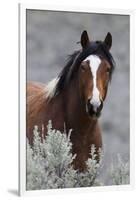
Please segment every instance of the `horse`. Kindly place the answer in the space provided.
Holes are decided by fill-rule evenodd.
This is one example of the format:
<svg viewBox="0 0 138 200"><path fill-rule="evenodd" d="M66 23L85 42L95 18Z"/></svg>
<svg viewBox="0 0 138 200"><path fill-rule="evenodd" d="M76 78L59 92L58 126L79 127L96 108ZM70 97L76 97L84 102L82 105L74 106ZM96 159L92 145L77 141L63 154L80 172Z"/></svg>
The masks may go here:
<svg viewBox="0 0 138 200"><path fill-rule="evenodd" d="M102 148L102 141L101 130L99 124L99 120L107 93L109 83L111 80L112 74L115 67L115 62L110 51L112 44L112 35L108 32L104 40L102 41L90 41L87 31L85 29L81 35L80 41L81 45L81 49L73 52L69 57L68 61L57 77L55 78L46 85L41 83L33 82L29 82L27 85L27 127L26 133L30 144L33 145L33 130L35 125L37 125L41 136L47 136L47 124L50 119L52 122L53 128L63 132L66 126L66 135L71 128L72 130L70 138L72 143L72 153L76 155L73 164L74 169L82 171L86 170L86 160L90 157L91 145L95 145L96 149Z"/></svg>

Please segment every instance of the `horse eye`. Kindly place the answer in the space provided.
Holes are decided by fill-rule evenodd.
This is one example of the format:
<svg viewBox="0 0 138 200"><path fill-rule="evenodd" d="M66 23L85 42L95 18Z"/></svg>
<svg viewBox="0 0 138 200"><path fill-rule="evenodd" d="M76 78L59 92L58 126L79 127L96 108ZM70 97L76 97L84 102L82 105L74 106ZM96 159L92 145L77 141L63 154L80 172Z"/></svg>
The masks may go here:
<svg viewBox="0 0 138 200"><path fill-rule="evenodd" d="M110 73L110 68L107 68L106 72L109 73Z"/></svg>

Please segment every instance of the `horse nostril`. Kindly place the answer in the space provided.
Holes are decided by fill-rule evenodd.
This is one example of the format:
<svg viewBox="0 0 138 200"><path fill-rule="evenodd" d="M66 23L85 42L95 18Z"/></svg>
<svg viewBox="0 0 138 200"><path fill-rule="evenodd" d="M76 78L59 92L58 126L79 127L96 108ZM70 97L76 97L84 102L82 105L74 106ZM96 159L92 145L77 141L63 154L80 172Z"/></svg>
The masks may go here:
<svg viewBox="0 0 138 200"><path fill-rule="evenodd" d="M101 111L103 107L103 101L99 100L101 101L91 102L93 103L90 102L91 105L94 112L96 112L96 113Z"/></svg>
<svg viewBox="0 0 138 200"><path fill-rule="evenodd" d="M93 100L91 101L90 102L93 108L94 112L97 112L102 105L101 101L97 100L98 101Z"/></svg>
<svg viewBox="0 0 138 200"><path fill-rule="evenodd" d="M101 102L99 108L98 106L98 111L101 111L103 107L103 101L99 101Z"/></svg>
<svg viewBox="0 0 138 200"><path fill-rule="evenodd" d="M99 100L101 101L95 101L91 102L91 99L88 99L87 105L86 108L87 112L92 116L96 116L94 115L99 116L100 116L101 111L103 107L103 101Z"/></svg>

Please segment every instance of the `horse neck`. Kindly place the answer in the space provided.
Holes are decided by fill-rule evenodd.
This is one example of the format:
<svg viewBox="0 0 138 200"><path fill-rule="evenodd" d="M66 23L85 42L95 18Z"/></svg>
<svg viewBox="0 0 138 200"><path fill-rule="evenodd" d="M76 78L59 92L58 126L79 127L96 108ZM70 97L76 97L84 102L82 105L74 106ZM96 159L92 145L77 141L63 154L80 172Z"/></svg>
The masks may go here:
<svg viewBox="0 0 138 200"><path fill-rule="evenodd" d="M72 81L63 93L62 96L64 102L65 114L66 118L65 120L68 127L80 129L82 130L96 125L97 121L96 119L92 119L91 116L90 118L86 112L86 103L85 103L83 98L80 93L79 88L78 80L77 78L73 80Z"/></svg>

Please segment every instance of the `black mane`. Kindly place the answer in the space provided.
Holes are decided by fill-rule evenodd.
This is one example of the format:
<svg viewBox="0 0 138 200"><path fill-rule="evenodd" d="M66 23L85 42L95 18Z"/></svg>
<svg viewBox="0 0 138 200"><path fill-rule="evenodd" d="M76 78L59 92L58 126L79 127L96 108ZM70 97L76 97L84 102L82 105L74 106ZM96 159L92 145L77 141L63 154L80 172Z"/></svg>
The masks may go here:
<svg viewBox="0 0 138 200"><path fill-rule="evenodd" d="M83 50L80 50L76 51L71 55L70 55L67 63L63 69L60 73L58 77L59 80L58 81L56 85L55 94L56 95L60 93L70 82L74 76L75 76L79 69L79 67L81 63L84 59L90 55L96 55L106 59L109 63L111 66L110 75L110 79L111 81L113 71L114 71L115 66L115 62L112 56L104 42L100 41L95 41L97 42L91 42L88 47Z"/></svg>

